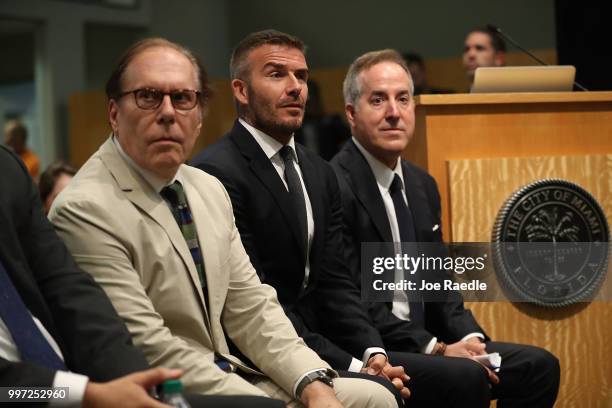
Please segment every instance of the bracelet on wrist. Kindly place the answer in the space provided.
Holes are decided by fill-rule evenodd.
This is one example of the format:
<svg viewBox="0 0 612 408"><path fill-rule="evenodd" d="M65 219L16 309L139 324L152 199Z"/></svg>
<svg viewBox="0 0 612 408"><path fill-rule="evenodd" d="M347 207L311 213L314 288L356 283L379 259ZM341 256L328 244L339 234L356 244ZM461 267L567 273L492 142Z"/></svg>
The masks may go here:
<svg viewBox="0 0 612 408"><path fill-rule="evenodd" d="M437 342L435 348L434 346L433 354L435 355L444 356L447 346L444 342Z"/></svg>

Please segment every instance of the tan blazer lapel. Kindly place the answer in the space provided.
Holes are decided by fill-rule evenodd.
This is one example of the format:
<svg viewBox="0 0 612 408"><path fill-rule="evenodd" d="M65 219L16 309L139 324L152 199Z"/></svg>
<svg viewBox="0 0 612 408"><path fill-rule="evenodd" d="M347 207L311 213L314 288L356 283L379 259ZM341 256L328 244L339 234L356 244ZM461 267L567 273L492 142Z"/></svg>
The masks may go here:
<svg viewBox="0 0 612 408"><path fill-rule="evenodd" d="M210 327L205 302L196 267L186 242L179 227L170 210L158 193L133 169L121 157L113 141L110 137L100 148L100 156L103 163L116 180L118 185L130 201L158 224L165 231L188 271L193 285L198 294L208 328Z"/></svg>

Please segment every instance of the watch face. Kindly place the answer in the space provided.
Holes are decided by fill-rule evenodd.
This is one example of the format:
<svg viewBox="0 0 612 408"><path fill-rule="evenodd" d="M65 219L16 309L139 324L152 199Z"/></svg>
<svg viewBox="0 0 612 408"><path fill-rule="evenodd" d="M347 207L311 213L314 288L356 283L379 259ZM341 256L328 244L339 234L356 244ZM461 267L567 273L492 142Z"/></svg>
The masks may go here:
<svg viewBox="0 0 612 408"><path fill-rule="evenodd" d="M328 386L333 387L333 381L331 377L326 373L323 373L315 379L323 382L328 385Z"/></svg>

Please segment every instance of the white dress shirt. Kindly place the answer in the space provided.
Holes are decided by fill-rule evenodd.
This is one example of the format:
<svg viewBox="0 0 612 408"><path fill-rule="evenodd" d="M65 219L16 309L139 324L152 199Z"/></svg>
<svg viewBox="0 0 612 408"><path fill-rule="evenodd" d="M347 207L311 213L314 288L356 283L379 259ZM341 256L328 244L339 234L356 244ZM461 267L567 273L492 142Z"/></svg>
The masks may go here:
<svg viewBox="0 0 612 408"><path fill-rule="evenodd" d="M396 245L396 251L401 251L401 242L400 233L394 206L389 189L396 173L401 178L402 197L405 201L407 206L410 207L405 190L405 182L400 159L398 159L394 169L391 169L377 159L362 146L353 136L352 140L365 158L373 173L383 201L391 230L393 241ZM405 291L395 291L392 312L398 318L404 320L410 320L410 310L407 295ZM421 351L427 354L431 353L438 339L434 336ZM472 337L479 337L484 339L484 334L475 332L462 337L462 342ZM395 280L399 282L403 277L403 271L396 270Z"/></svg>
<svg viewBox="0 0 612 408"><path fill-rule="evenodd" d="M184 186L184 181L181 175L181 171L180 166L177 172L174 176L170 181L166 181L160 178L151 172L137 165L131 157L127 155L120 144L114 135L112 139L121 157L126 161L128 165L139 173L151 186L159 194L163 188L174 183L175 181L179 181ZM171 208L170 204L166 202L169 207Z"/></svg>
<svg viewBox="0 0 612 408"><path fill-rule="evenodd" d="M57 370L51 387L68 387L68 396L64 399L50 400L50 407L76 407L81 406L84 394L88 381L88 377L83 375L65 371ZM0 317L0 358L13 362L20 362L21 358L17 347L4 321ZM38 319L32 315L33 320L43 336L60 359L65 361L59 347L53 338Z"/></svg>
<svg viewBox="0 0 612 408"><path fill-rule="evenodd" d="M284 176L285 164L280 154L280 150L284 145L265 133L255 128L242 119L238 120L254 138L274 167L285 187L288 191L288 186ZM315 229L312 207L299 164L299 160L295 148L295 142L293 136L287 144L292 148L293 164L296 171L299 177L305 199L307 218L307 242L306 263L304 277L302 284L302 289L307 288L310 271L310 261L309 256Z"/></svg>
<svg viewBox="0 0 612 408"><path fill-rule="evenodd" d="M275 139L241 119L238 120L253 137L271 162L287 190L288 186L284 174L284 162L279 153L283 145ZM293 164L299 176L303 191L306 203L308 231L307 249L304 279L302 287L303 289L307 287L310 270L309 255L315 228L312 208L299 164L293 135L288 143L293 152ZM386 356L384 349L377 347L370 347L365 350L361 360L354 357L347 371L358 372L365 366L372 355L377 354L383 354Z"/></svg>

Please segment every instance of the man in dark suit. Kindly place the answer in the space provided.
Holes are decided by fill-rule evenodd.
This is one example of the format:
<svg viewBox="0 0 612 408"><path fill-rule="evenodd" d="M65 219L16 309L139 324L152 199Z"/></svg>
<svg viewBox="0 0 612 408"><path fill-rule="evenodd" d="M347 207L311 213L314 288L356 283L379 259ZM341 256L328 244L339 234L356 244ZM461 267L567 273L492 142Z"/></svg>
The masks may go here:
<svg viewBox="0 0 612 408"><path fill-rule="evenodd" d="M363 370L393 379L397 388L407 392L402 383L406 378L402 368L388 365L379 334L371 325L360 303L357 289L346 272L341 250L341 203L336 179L331 167L315 154L294 143L293 133L301 126L307 94L308 69L305 60L303 42L292 36L271 30L249 34L235 47L230 65L234 97L238 108L239 118L229 133L194 159L192 164L219 178L229 193L242 242L261 280L275 288L280 302L300 336L325 360L336 369L359 372Z"/></svg>
<svg viewBox="0 0 612 408"><path fill-rule="evenodd" d="M194 159L193 164L218 177L226 188L231 198L237 225L244 245L262 281L275 287L280 301L299 333L307 343L335 368L359 371L363 365L378 366L379 361L359 360L367 347L378 346L381 353L386 345L390 351L376 355L375 360L389 361L415 373L409 385L413 396L410 401L411 406L451 406L472 407L489 405L488 384L485 368L467 359L455 359L452 364L462 369L449 371L430 356L406 352L382 341L379 332L373 327L361 302L343 251L341 205L337 182L328 164L293 142L292 134L300 126L307 92L306 83L307 69L302 44L292 37L279 33L262 32L251 35L238 45L233 54L231 66L233 90L240 118L229 133ZM411 332L408 322L397 321L397 330L401 333ZM459 344L457 352L468 353L468 346L478 351L484 346ZM290 148L288 158L282 154ZM473 383L480 383L474 391Z"/></svg>
<svg viewBox="0 0 612 408"><path fill-rule="evenodd" d="M401 160L401 154L413 134L415 121L412 82L406 62L393 49L367 53L356 59L350 67L344 82L344 94L347 114L353 137L333 160L332 164L338 176L343 202L347 258L354 261L355 281L359 282L361 242L442 242L440 215L440 199L435 181L430 175L406 161ZM549 407L554 404L559 384L559 365L557 359L545 350L534 347L490 341L470 312L463 307L462 297L456 292L450 292L445 302L415 302L411 295L403 293L392 302L370 304L370 315L380 331L387 346L399 350L418 352L442 372L458 375L470 391L485 398L481 403L487 406L489 398L499 398L498 407L522 406L537 407ZM480 379L461 375L465 367L456 364L462 361L472 362L473 356L498 351L502 357L502 365L498 377L489 371L492 389ZM407 368L407 373L417 380L423 379L416 364L413 369ZM433 400L431 405L438 405L440 401ZM430 358L427 354L439 355Z"/></svg>
<svg viewBox="0 0 612 408"><path fill-rule="evenodd" d="M130 407L165 407L147 394L147 389L167 379L180 377L181 371L160 368L150 369L143 355L132 344L130 335L105 294L89 275L80 270L46 218L37 191L23 163L8 149L0 146L0 287L0 386L5 387L68 387L68 397L54 402L63 406ZM246 406L283 407L280 401L247 397L217 397L189 396L193 406L209 406L235 408Z"/></svg>

